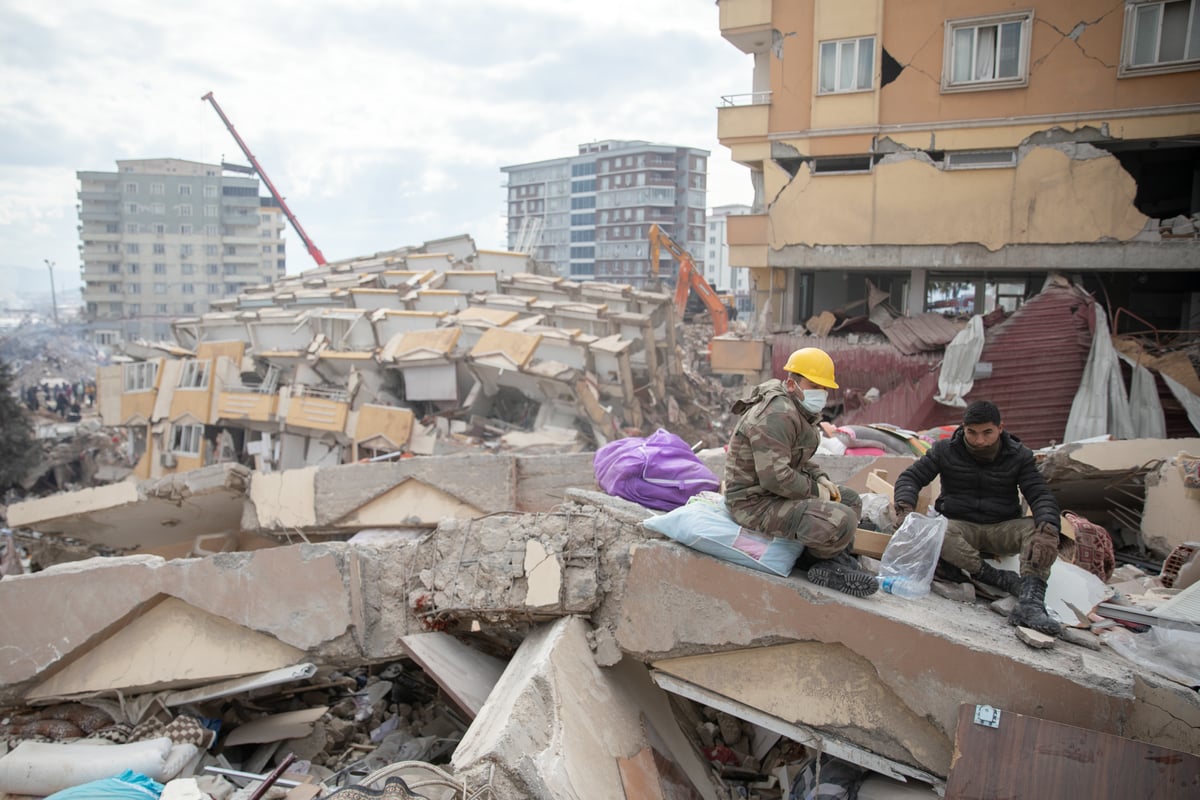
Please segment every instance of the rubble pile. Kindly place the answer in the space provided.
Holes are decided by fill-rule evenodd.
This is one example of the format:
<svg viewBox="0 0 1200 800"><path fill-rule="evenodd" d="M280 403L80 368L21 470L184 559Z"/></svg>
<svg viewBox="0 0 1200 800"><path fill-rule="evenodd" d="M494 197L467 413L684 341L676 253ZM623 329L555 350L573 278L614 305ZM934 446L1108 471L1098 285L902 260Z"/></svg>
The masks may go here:
<svg viewBox="0 0 1200 800"><path fill-rule="evenodd" d="M110 354L103 348L89 342L81 325L58 326L45 322L25 326L0 338L0 360L9 364L13 372L13 387L21 392L46 380L60 381L72 384L94 380L98 367L110 363Z"/></svg>

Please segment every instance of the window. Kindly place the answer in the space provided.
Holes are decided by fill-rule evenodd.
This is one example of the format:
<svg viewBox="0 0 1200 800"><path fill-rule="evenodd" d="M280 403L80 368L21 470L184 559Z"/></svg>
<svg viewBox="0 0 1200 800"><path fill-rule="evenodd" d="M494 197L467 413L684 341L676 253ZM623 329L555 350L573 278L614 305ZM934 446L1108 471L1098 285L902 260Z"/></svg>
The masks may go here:
<svg viewBox="0 0 1200 800"><path fill-rule="evenodd" d="M135 223L127 223L126 226L125 232L130 234L134 234L138 233L138 225Z"/></svg>
<svg viewBox="0 0 1200 800"><path fill-rule="evenodd" d="M181 285L181 290L183 294L194 294L194 285L190 283L185 283Z"/></svg>
<svg viewBox="0 0 1200 800"><path fill-rule="evenodd" d="M153 389L157 373L157 362L145 362L127 363L123 367L124 391L128 392L147 391Z"/></svg>
<svg viewBox="0 0 1200 800"><path fill-rule="evenodd" d="M136 316L140 315L141 311L141 307L140 303L130 303L127 307L130 316Z"/></svg>
<svg viewBox="0 0 1200 800"><path fill-rule="evenodd" d="M1029 33L1033 12L991 17L946 21L942 85L943 91L1011 88L1028 85L1028 72Z"/></svg>
<svg viewBox="0 0 1200 800"><path fill-rule="evenodd" d="M192 192L191 190L192 188L190 185L182 184L178 187L178 194L181 196L190 196Z"/></svg>
<svg viewBox="0 0 1200 800"><path fill-rule="evenodd" d="M127 284L127 293L132 294L140 294L141 290L140 284Z"/></svg>
<svg viewBox="0 0 1200 800"><path fill-rule="evenodd" d="M150 207L152 214L161 215L165 214L165 204L161 202L153 202Z"/></svg>
<svg viewBox="0 0 1200 800"><path fill-rule="evenodd" d="M125 252L128 254L138 254L139 250L139 243L126 243L125 248Z"/></svg>
<svg viewBox="0 0 1200 800"><path fill-rule="evenodd" d="M824 174L860 173L870 172L873 164L873 157L869 155L863 156L842 156L814 158L810 163L811 172L815 175Z"/></svg>
<svg viewBox="0 0 1200 800"><path fill-rule="evenodd" d="M1127 4L1122 49L1122 58L1119 77L1200 69L1200 0L1175 0L1166 2L1137 2Z"/></svg>
<svg viewBox="0 0 1200 800"><path fill-rule="evenodd" d="M195 312L194 304L190 303L184 303L182 307L183 313L187 314L191 314Z"/></svg>
<svg viewBox="0 0 1200 800"><path fill-rule="evenodd" d="M151 195L164 195L165 191L164 190L165 188L163 183L151 183L149 187L149 191Z"/></svg>
<svg viewBox="0 0 1200 800"><path fill-rule="evenodd" d="M191 235L193 231L192 225L188 224L181 224L179 232L182 235Z"/></svg>
<svg viewBox="0 0 1200 800"><path fill-rule="evenodd" d="M210 275L215 275L219 274L219 268L218 264L214 263L210 263L206 264L206 273Z"/></svg>
<svg viewBox="0 0 1200 800"><path fill-rule="evenodd" d="M186 275L190 275L195 274L195 265L192 263L185 262L181 264L181 274Z"/></svg>
<svg viewBox="0 0 1200 800"><path fill-rule="evenodd" d="M129 274L140 274L140 267L138 263L129 263L127 266L127 270Z"/></svg>
<svg viewBox="0 0 1200 800"><path fill-rule="evenodd" d="M192 210L193 210L191 205L179 205L178 210L179 216L188 217L192 217Z"/></svg>
<svg viewBox="0 0 1200 800"><path fill-rule="evenodd" d="M126 182L124 188L125 193L130 194L136 194L138 190L138 184L131 182Z"/></svg>
<svg viewBox="0 0 1200 800"><path fill-rule="evenodd" d="M193 245L189 244L184 244L180 246L180 255L184 257L191 256L193 253Z"/></svg>
<svg viewBox="0 0 1200 800"><path fill-rule="evenodd" d="M946 169L1003 168L1016 166L1016 151L1009 149L999 150L959 151L945 153L944 164Z"/></svg>
<svg viewBox="0 0 1200 800"><path fill-rule="evenodd" d="M168 308L167 304L163 304L159 303L161 304L156 304L156 312L160 314L165 314L168 312Z"/></svg>
<svg viewBox="0 0 1200 800"><path fill-rule="evenodd" d="M170 451L180 455L199 456L201 452L201 445L203 438L203 425L197 424L181 425L173 424L171 430L171 438Z"/></svg>
<svg viewBox="0 0 1200 800"><path fill-rule="evenodd" d="M205 205L203 212L205 217L216 217L218 214L218 206L209 204L211 205Z"/></svg>
<svg viewBox="0 0 1200 800"><path fill-rule="evenodd" d="M166 264L162 262L156 262L153 266L154 274L159 275L166 275Z"/></svg>
<svg viewBox="0 0 1200 800"><path fill-rule="evenodd" d="M121 272L121 268L120 264L116 263L109 263L108 266L108 272L111 274L118 274Z"/></svg>
<svg viewBox="0 0 1200 800"><path fill-rule="evenodd" d="M178 388L191 389L207 389L209 382L209 370L210 362L206 360L188 360L183 363L178 383Z"/></svg>
<svg viewBox="0 0 1200 800"><path fill-rule="evenodd" d="M164 255L166 251L165 244L159 243L154 243L153 246L153 254L158 255Z"/></svg>
<svg viewBox="0 0 1200 800"><path fill-rule="evenodd" d="M165 225L161 224L155 224L153 227L153 233L160 235L164 235L166 230Z"/></svg>
<svg viewBox="0 0 1200 800"><path fill-rule="evenodd" d="M819 85L818 94L824 94L870 90L873 84L875 40L873 36L853 39L823 42L820 47Z"/></svg>
<svg viewBox="0 0 1200 800"><path fill-rule="evenodd" d="M135 203L130 203L126 205L127 213L132 214L136 214L138 211L138 205Z"/></svg>
<svg viewBox="0 0 1200 800"><path fill-rule="evenodd" d="M210 198L217 197L218 193L216 185L211 184L203 186L203 197Z"/></svg>
<svg viewBox="0 0 1200 800"><path fill-rule="evenodd" d="M163 283L154 283L153 290L155 294L166 294L167 290L167 284Z"/></svg>
<svg viewBox="0 0 1200 800"><path fill-rule="evenodd" d="M213 224L205 224L205 235L211 237L218 235L218 229L217 225Z"/></svg>

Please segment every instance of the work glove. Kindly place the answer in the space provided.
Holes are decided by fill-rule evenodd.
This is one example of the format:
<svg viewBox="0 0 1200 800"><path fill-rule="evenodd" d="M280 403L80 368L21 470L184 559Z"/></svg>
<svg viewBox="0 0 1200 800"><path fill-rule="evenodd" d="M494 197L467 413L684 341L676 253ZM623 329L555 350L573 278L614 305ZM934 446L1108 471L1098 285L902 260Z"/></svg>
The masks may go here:
<svg viewBox="0 0 1200 800"><path fill-rule="evenodd" d="M1059 540L1059 529L1050 522L1044 522L1037 525L1030 543L1030 552L1029 559L1032 566L1038 569L1047 569L1051 567L1057 557Z"/></svg>
<svg viewBox="0 0 1200 800"><path fill-rule="evenodd" d="M831 479L823 475L818 477L817 482L821 492L822 499L831 500L834 502L840 502L840 489Z"/></svg>
<svg viewBox="0 0 1200 800"><path fill-rule="evenodd" d="M915 510L911 504L903 502L898 502L894 504L893 513L895 520L895 526L897 530L903 523L907 516Z"/></svg>

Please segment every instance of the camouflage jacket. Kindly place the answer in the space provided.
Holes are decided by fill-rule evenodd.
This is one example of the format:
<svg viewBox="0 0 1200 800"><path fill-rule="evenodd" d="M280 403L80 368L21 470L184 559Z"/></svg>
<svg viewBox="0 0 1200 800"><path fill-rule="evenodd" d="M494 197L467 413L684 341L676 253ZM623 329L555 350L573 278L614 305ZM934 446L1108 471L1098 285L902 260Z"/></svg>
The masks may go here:
<svg viewBox="0 0 1200 800"><path fill-rule="evenodd" d="M791 499L805 499L820 495L816 480L825 473L810 461L819 445L820 435L816 426L818 416L807 411L789 395L781 380L769 380L755 387L750 395L734 404L732 412L742 414L730 438L724 474L726 500L732 506L740 501L758 499L766 494Z"/></svg>

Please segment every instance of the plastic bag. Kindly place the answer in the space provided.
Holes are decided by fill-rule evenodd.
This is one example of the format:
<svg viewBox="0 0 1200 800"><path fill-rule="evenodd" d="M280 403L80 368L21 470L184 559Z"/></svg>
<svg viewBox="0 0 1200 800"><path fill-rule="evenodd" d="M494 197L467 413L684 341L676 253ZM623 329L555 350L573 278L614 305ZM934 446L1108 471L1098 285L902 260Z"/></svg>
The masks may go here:
<svg viewBox="0 0 1200 800"><path fill-rule="evenodd" d="M722 495L712 492L702 492L692 498L684 505L667 513L646 519L642 524L647 528L699 551L726 561L784 577L790 574L804 547L799 541L768 536L742 528L729 514Z"/></svg>
<svg viewBox="0 0 1200 800"><path fill-rule="evenodd" d="M862 510L861 518L872 523L877 531L886 531L895 526L891 514L892 500L886 495L875 493L861 493Z"/></svg>
<svg viewBox="0 0 1200 800"><path fill-rule="evenodd" d="M939 514L927 515L911 512L892 536L881 557L880 579L884 590L911 598L928 595L948 523L947 519ZM890 587L903 587L903 591L892 591Z"/></svg>
<svg viewBox="0 0 1200 800"><path fill-rule="evenodd" d="M692 496L702 491L719 489L720 482L716 475L697 457L683 439L660 428L648 438L632 437L613 441L601 447L594 456L593 463L597 482L606 493L626 499L656 510L669 510L682 506Z"/></svg>
<svg viewBox="0 0 1200 800"><path fill-rule="evenodd" d="M1101 641L1125 658L1142 667L1193 689L1200 687L1200 633L1154 626L1147 632L1138 634L1122 628L1113 628L1100 634Z"/></svg>

